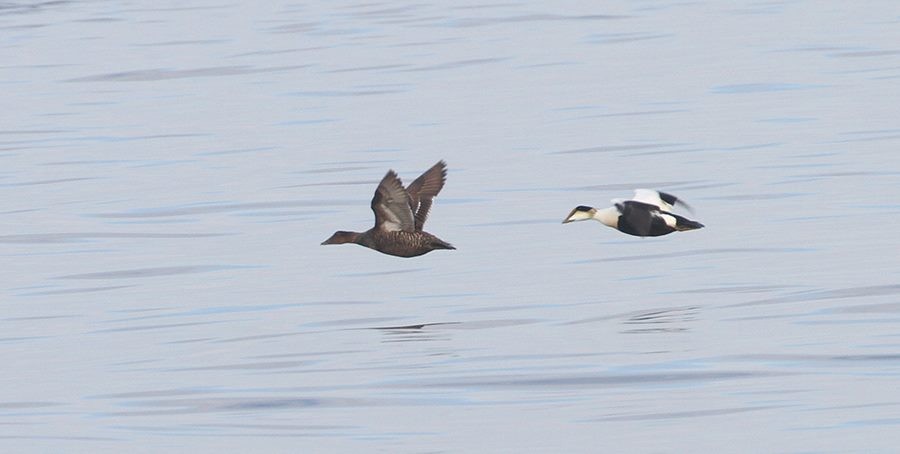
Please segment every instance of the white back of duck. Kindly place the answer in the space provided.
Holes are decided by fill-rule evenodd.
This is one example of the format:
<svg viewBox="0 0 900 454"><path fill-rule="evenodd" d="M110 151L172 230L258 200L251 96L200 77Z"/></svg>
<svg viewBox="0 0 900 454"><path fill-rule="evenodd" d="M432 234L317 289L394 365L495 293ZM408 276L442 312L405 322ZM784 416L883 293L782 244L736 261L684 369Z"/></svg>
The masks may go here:
<svg viewBox="0 0 900 454"><path fill-rule="evenodd" d="M632 200L653 205L659 207L663 211L670 211L673 209L673 205L663 200L659 192L651 189L640 188L635 190L634 196Z"/></svg>

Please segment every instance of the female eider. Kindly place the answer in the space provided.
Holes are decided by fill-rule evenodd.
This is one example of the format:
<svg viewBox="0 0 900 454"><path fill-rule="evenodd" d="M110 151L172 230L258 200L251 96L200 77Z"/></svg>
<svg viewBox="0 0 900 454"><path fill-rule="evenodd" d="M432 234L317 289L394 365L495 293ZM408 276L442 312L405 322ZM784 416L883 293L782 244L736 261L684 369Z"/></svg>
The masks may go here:
<svg viewBox="0 0 900 454"><path fill-rule="evenodd" d="M572 210L563 223L593 219L627 234L644 237L665 235L675 231L683 231L704 228L703 224L672 213L673 206L677 204L682 205L690 211L690 207L684 202L673 195L648 189L637 189L632 200L613 199L614 206L600 210L587 206L579 206Z"/></svg>
<svg viewBox="0 0 900 454"><path fill-rule="evenodd" d="M375 214L375 226L364 232L337 231L321 245L351 243L355 243L391 255L403 257L413 257L425 254L436 249L456 249L451 245L421 229L428 215L434 197L441 191L446 179L446 165L444 161L439 161L405 188L395 172L390 169L379 184L371 203L371 207Z"/></svg>

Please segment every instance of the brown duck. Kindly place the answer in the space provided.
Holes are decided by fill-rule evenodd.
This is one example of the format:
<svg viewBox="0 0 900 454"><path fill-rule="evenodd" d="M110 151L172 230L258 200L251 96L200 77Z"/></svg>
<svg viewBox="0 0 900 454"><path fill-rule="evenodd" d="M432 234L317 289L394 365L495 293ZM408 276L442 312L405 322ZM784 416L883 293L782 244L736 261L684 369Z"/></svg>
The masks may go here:
<svg viewBox="0 0 900 454"><path fill-rule="evenodd" d="M355 243L391 255L403 257L413 257L422 255L436 249L455 249L452 245L422 230L434 198L441 190L445 182L447 172L445 161L439 161L415 180L405 189L394 170L389 170L379 184L371 203L371 207L375 214L375 226L364 232L337 231L321 245L351 243Z"/></svg>

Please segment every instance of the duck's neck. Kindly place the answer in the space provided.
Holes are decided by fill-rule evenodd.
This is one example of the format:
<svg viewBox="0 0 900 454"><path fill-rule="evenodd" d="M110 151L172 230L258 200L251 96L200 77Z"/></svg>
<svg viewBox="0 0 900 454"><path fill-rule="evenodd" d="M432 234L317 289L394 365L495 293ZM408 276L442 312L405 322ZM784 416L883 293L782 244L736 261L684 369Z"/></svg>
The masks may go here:
<svg viewBox="0 0 900 454"><path fill-rule="evenodd" d="M333 244L339 244L352 243L361 244L361 238L364 234L359 232L343 231L339 231L334 234L332 241Z"/></svg>
<svg viewBox="0 0 900 454"><path fill-rule="evenodd" d="M615 207L607 207L609 208L597 209L592 218L608 226L613 228L617 228L618 223L618 219L620 215L619 210Z"/></svg>
<svg viewBox="0 0 900 454"><path fill-rule="evenodd" d="M354 234L352 242L366 247L373 248L375 244L374 239L374 234L375 228L362 232L353 232Z"/></svg>

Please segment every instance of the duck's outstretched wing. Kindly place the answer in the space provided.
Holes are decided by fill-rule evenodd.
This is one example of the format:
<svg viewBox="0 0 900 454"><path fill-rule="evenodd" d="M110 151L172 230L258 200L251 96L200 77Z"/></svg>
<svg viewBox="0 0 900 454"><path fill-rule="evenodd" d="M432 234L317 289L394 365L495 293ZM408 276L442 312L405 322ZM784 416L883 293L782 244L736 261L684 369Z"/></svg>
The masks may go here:
<svg viewBox="0 0 900 454"><path fill-rule="evenodd" d="M395 171L389 170L379 184L371 203L371 207L375 215L375 227L387 231L407 231L411 232L415 230L415 224L413 214L410 208L410 199Z"/></svg>
<svg viewBox="0 0 900 454"><path fill-rule="evenodd" d="M415 230L422 230L424 224L431 208L433 199L441 190L445 184L447 172L445 161L441 160L413 181L406 190L409 197L409 207L415 218Z"/></svg>
<svg viewBox="0 0 900 454"><path fill-rule="evenodd" d="M692 208L687 203L673 195L666 193L650 189L636 189L635 194L632 200L656 206L658 208L662 211L670 212L676 204L685 207L688 211L693 212Z"/></svg>

